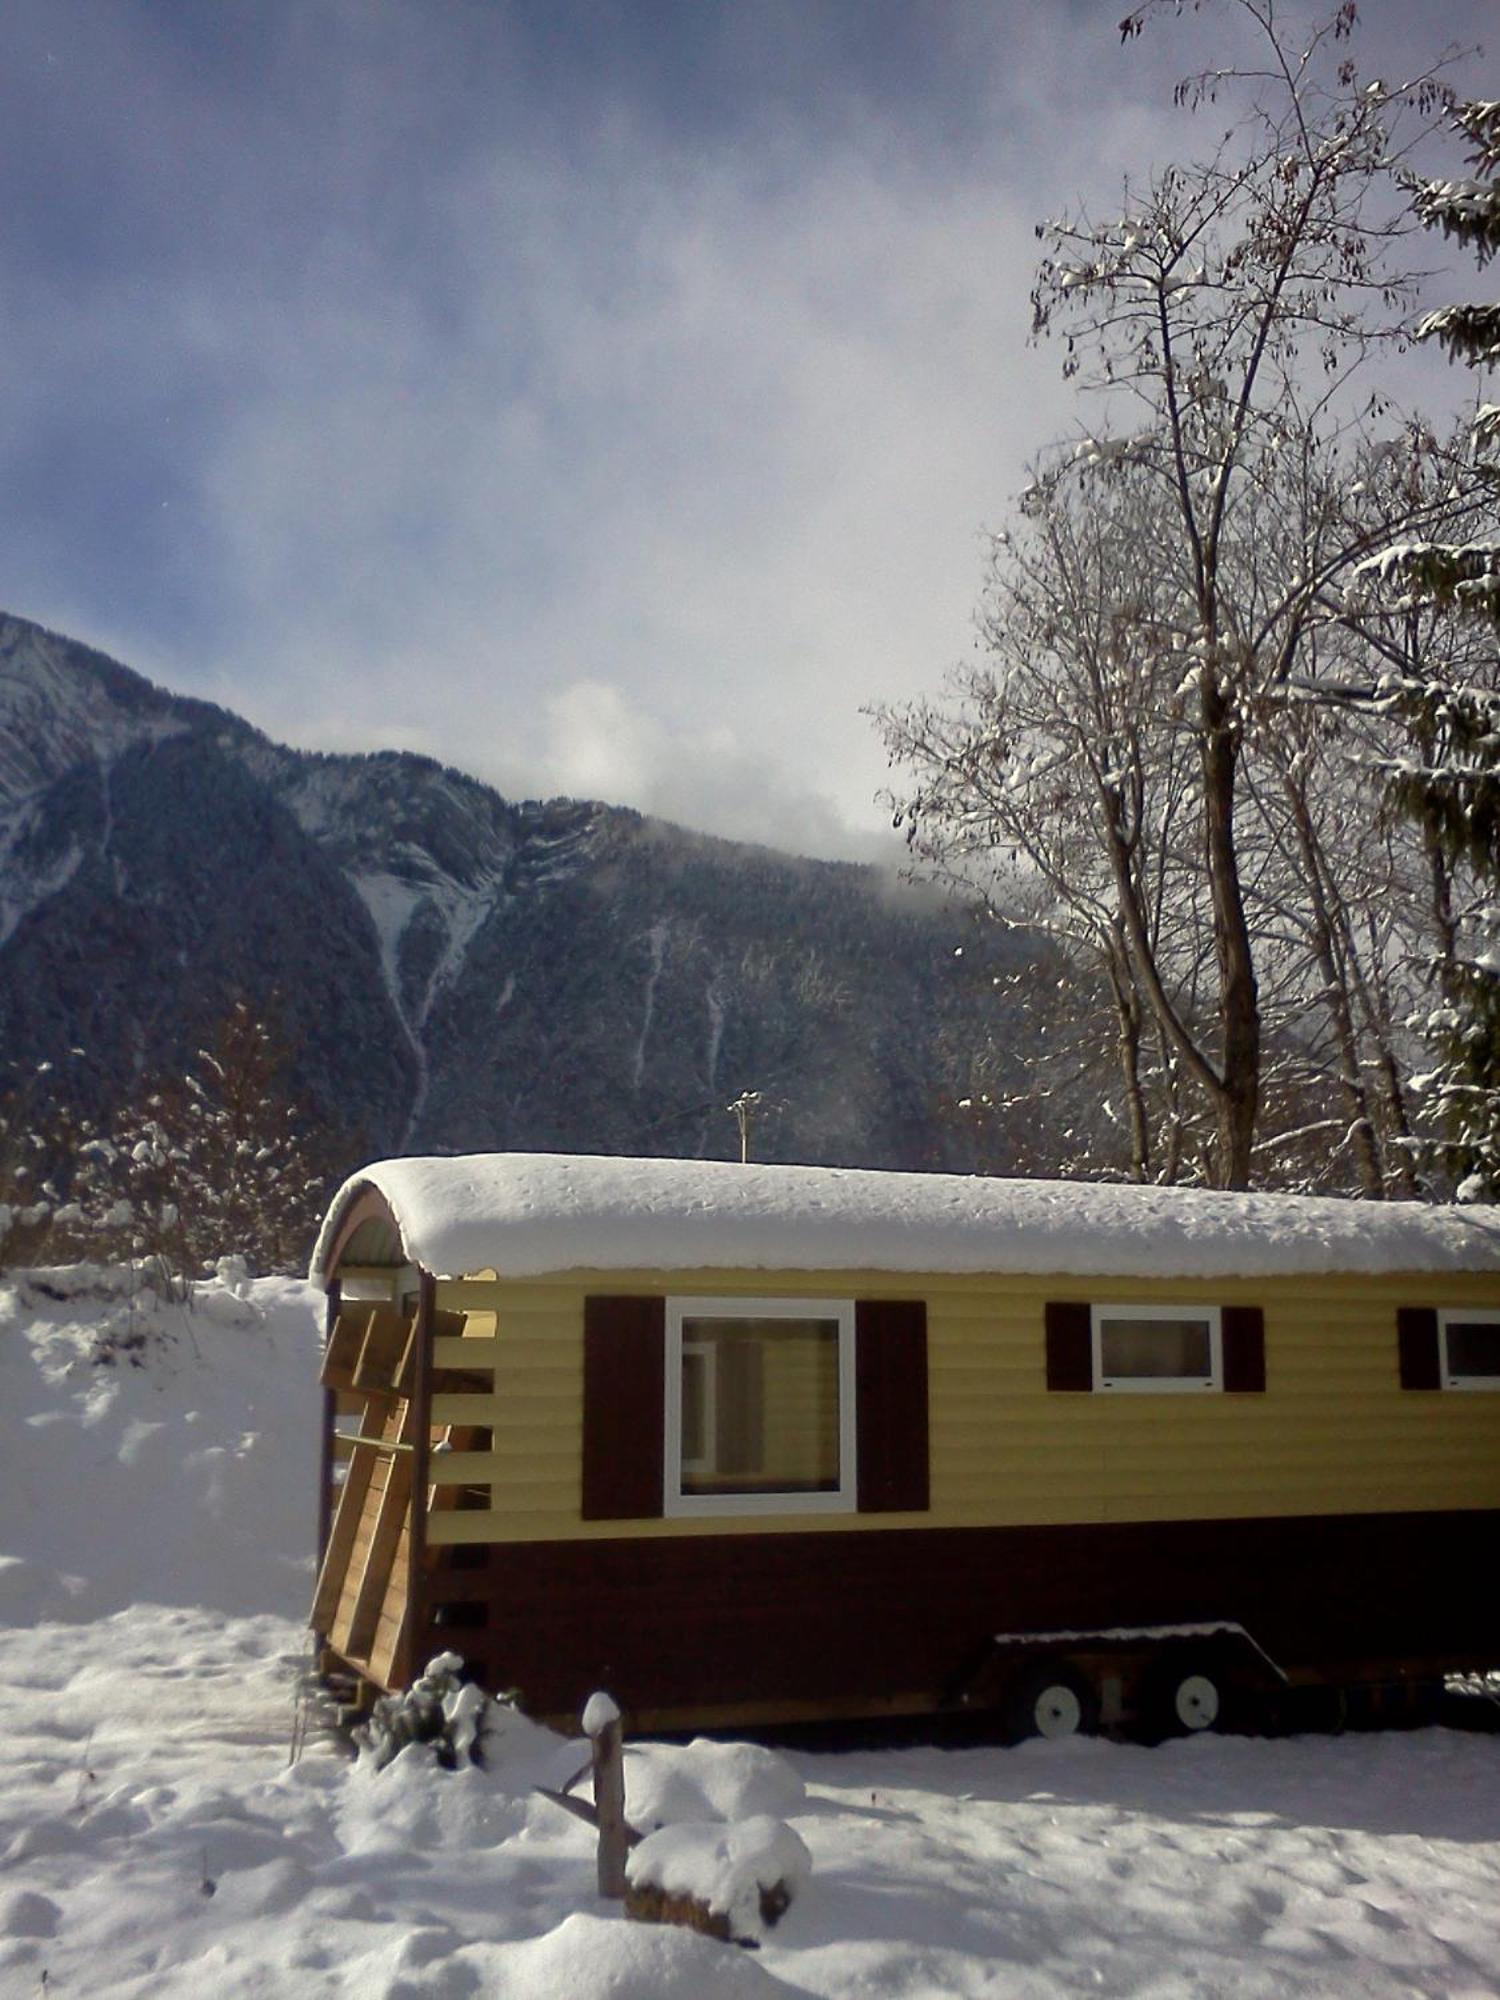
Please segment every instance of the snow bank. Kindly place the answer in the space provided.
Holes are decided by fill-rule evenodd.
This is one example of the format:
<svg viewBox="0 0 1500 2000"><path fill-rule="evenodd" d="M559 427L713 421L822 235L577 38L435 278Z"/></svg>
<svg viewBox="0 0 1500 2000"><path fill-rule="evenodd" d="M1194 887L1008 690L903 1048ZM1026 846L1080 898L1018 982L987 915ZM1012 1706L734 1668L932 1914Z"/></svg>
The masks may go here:
<svg viewBox="0 0 1500 2000"><path fill-rule="evenodd" d="M483 1995L485 2000L775 2000L804 1992L768 1974L744 1953L677 1927L620 1923L580 1912L567 1918L552 1932L527 1942L494 1948L473 1948L457 1956L475 1973L475 1984L413 1984L404 1990L411 1995Z"/></svg>
<svg viewBox="0 0 1500 2000"><path fill-rule="evenodd" d="M0 1459L4 1504L0 1512L0 1618L9 1624L93 1618L141 1600L301 1618L309 1600L315 1536L320 1399L316 1391L322 1297L301 1280L263 1280L249 1287L235 1274L197 1286L188 1304L163 1299L131 1271L87 1265L13 1274L0 1281Z"/></svg>
<svg viewBox="0 0 1500 2000"><path fill-rule="evenodd" d="M802 1778L784 1757L761 1745L696 1738L681 1748L658 1745L631 1745L626 1760L627 1818L638 1830L647 1831L677 1822L732 1821L767 1815L787 1817L803 1809L807 1795Z"/></svg>
<svg viewBox="0 0 1500 2000"><path fill-rule="evenodd" d="M495 1268L508 1277L577 1270L733 1268L1070 1275L1227 1277L1326 1272L1500 1271L1500 1208L1367 1203L1329 1198L722 1162L510 1154L380 1161L349 1180L335 1199L314 1254L312 1277L319 1280L346 1204L364 1187L377 1188L397 1219L408 1258L441 1277Z"/></svg>

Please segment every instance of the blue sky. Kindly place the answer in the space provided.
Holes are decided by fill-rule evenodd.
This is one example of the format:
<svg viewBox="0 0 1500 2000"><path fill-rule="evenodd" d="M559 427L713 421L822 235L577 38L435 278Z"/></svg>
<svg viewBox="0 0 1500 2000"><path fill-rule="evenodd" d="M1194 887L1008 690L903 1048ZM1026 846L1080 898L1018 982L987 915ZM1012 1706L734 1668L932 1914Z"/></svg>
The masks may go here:
<svg viewBox="0 0 1500 2000"><path fill-rule="evenodd" d="M586 792L731 834L822 853L865 854L881 844L882 753L859 706L927 691L968 649L986 527L1002 523L1029 457L1075 421L1053 350L1026 346L1035 221L1085 198L1105 210L1124 173L1206 138L1170 106L1170 81L1222 34L1222 9L1120 44L1112 0L143 0L5 0L0 23L0 605L91 641L172 687L225 702L282 739L318 748L419 748L522 795ZM1361 56L1388 75L1437 53L1408 0L1364 0ZM1481 40L1491 0L1468 0L1444 12L1442 35ZM1457 79L1481 90L1490 65L1474 62Z"/></svg>

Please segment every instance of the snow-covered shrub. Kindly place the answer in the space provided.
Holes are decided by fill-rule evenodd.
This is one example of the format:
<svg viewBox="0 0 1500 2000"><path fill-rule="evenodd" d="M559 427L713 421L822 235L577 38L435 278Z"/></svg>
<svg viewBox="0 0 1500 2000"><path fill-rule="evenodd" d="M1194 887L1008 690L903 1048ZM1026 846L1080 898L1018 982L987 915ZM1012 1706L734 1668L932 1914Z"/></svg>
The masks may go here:
<svg viewBox="0 0 1500 2000"><path fill-rule="evenodd" d="M182 1297L188 1280L210 1273L226 1252L242 1257L248 1275L299 1270L306 1260L335 1164L285 1090L286 1055L265 1023L239 1002L180 1077L140 1085L96 1126L68 1109L50 1063L0 1091L0 1262L13 1264L94 1259L144 1261L163 1286Z"/></svg>
<svg viewBox="0 0 1500 2000"><path fill-rule="evenodd" d="M53 1064L44 1062L26 1070L11 1069L0 1078L0 1268L69 1261L80 1254L89 1233L89 1218L79 1192L89 1179L89 1149L96 1136L91 1126L58 1098Z"/></svg>
<svg viewBox="0 0 1500 2000"><path fill-rule="evenodd" d="M362 1753L370 1757L376 1770L382 1770L413 1743L431 1745L436 1762L445 1769L457 1769L467 1764L483 1765L484 1716L490 1700L481 1688L462 1679L464 1663L459 1654L443 1653L430 1660L423 1675L405 1692L379 1697L368 1720L354 1732Z"/></svg>

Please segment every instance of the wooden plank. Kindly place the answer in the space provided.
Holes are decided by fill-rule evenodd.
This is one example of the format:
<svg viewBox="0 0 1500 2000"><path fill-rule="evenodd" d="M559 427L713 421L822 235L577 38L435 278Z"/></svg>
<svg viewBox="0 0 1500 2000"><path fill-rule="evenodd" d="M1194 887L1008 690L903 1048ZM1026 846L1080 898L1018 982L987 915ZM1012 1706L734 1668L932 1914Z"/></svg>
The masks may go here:
<svg viewBox="0 0 1500 2000"><path fill-rule="evenodd" d="M329 1630L330 1642L343 1651L349 1651L354 1613L357 1605L360 1581L365 1572L374 1526L386 1487L389 1461L381 1460L375 1465L367 1486Z"/></svg>
<svg viewBox="0 0 1500 2000"><path fill-rule="evenodd" d="M414 1443L408 1565L411 1601L410 1614L403 1628L405 1639L393 1655L393 1671L406 1683L413 1675L410 1636L417 1620L427 1621L424 1591L428 1561L426 1531L430 1500L428 1465L432 1434L431 1406L433 1393L432 1344L438 1333L449 1336L462 1331L463 1321L458 1316L439 1312L435 1302L435 1280L425 1269L421 1274L414 1328L414 1372L411 1409Z"/></svg>
<svg viewBox="0 0 1500 2000"><path fill-rule="evenodd" d="M320 1565L327 1546L342 1472L335 1461L335 1435L337 1416L337 1392L325 1384L321 1395L320 1452L315 1549L316 1560ZM339 1283L335 1277L328 1285L324 1302L325 1353L335 1331L342 1305ZM318 1632L315 1639L320 1643L323 1635Z"/></svg>
<svg viewBox="0 0 1500 2000"><path fill-rule="evenodd" d="M400 1355L393 1372L393 1384L398 1395L409 1399L413 1392L416 1363L416 1344L419 1332L419 1315L413 1314L409 1323Z"/></svg>
<svg viewBox="0 0 1500 2000"><path fill-rule="evenodd" d="M340 1621L343 1639L335 1634L333 1641L339 1650L356 1657L368 1657L377 1619L389 1584L396 1548L407 1519L412 1488L412 1460L404 1454L390 1460L384 1488L377 1493L372 1479L371 1504L364 1510L370 1533L352 1599ZM413 1419L409 1404L402 1409L402 1426L409 1431Z"/></svg>
<svg viewBox="0 0 1500 2000"><path fill-rule="evenodd" d="M320 1375L323 1387L340 1391L347 1391L353 1388L355 1367L367 1327L368 1313L356 1307L341 1305L327 1340Z"/></svg>
<svg viewBox="0 0 1500 2000"><path fill-rule="evenodd" d="M315 1590L310 1623L315 1631L328 1633L342 1593L352 1547L359 1527L366 1491L375 1461L375 1454L361 1451L352 1460L340 1487ZM379 1433L384 1415L370 1406L365 1412L365 1425L372 1435Z"/></svg>
<svg viewBox="0 0 1500 2000"><path fill-rule="evenodd" d="M400 1356L408 1338L408 1326L405 1317L393 1308L380 1307L371 1314L353 1373L353 1387L364 1392L376 1391L393 1392Z"/></svg>
<svg viewBox="0 0 1500 2000"><path fill-rule="evenodd" d="M371 1460L359 1516L350 1547L341 1593L335 1611L329 1638L344 1651L349 1649L353 1621L375 1528L386 1493L392 1459L388 1452L357 1450L356 1460ZM372 1405L373 1419L378 1425L378 1442L389 1442L399 1428L400 1413L382 1402Z"/></svg>
<svg viewBox="0 0 1500 2000"><path fill-rule="evenodd" d="M386 1688L409 1680L412 1674L403 1667L401 1659L410 1623L411 1602L410 1521L409 1515L402 1524L369 1648L369 1669L372 1677Z"/></svg>

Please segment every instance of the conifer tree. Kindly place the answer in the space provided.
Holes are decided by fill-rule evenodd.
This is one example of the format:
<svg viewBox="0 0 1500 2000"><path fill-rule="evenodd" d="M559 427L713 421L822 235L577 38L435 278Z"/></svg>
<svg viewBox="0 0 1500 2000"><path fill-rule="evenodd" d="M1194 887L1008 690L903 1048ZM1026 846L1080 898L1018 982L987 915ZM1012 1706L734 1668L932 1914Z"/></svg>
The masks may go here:
<svg viewBox="0 0 1500 2000"><path fill-rule="evenodd" d="M1400 604L1413 611L1434 606L1487 628L1483 659L1458 670L1407 673L1388 683L1388 703L1408 725L1413 752L1388 768L1395 803L1422 827L1428 842L1441 953L1436 969L1440 1000L1424 1024L1438 1059L1428 1090L1444 1130L1449 1165L1461 1199L1500 1199L1500 763L1500 541L1482 537L1455 541L1424 540L1397 545L1365 567L1398 590ZM1416 183L1413 206L1421 221L1473 252L1481 270L1500 249L1500 101L1470 101L1455 108L1453 122L1465 140L1472 177ZM1436 340L1455 361L1486 370L1500 363L1500 302L1449 305L1424 316L1417 337ZM1481 403L1472 424L1470 447L1476 470L1494 497L1500 496L1500 404ZM1467 917L1460 910L1460 884L1472 885Z"/></svg>

